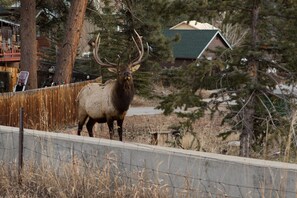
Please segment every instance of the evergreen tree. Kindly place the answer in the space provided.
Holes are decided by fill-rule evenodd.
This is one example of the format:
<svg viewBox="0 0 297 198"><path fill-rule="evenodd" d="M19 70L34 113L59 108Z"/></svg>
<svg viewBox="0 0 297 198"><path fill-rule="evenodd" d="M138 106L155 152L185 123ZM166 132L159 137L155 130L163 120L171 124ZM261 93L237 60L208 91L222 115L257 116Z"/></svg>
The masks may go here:
<svg viewBox="0 0 297 198"><path fill-rule="evenodd" d="M28 82L27 83L27 88L29 89L33 89L37 88L37 52L36 29L36 22L35 18L36 14L36 4L35 0L31 1L32 0L22 0L21 2L20 13L20 26L21 34L20 32L21 40L21 51L20 70L29 72Z"/></svg>
<svg viewBox="0 0 297 198"><path fill-rule="evenodd" d="M137 56L137 52L132 39L135 29L142 37L144 45L149 44L145 47L145 51L149 51L149 55L144 56L144 61L141 65L140 70L135 73L135 85L138 93L146 95L150 93L151 88L150 87L152 80L152 72L160 70L159 63L169 58L169 51L168 42L162 33L163 32L162 21L162 12L161 8L167 6L168 1L148 1L132 0L112 1L104 0L101 5L98 12L91 12L89 16L94 23L97 24L101 39L100 49L100 54L103 59L107 59L109 61L121 64L127 64L133 60ZM108 72L104 69L102 73L104 79L110 77Z"/></svg>
<svg viewBox="0 0 297 198"><path fill-rule="evenodd" d="M70 10L66 25L66 29L64 38L61 46L59 46L59 51L56 70L54 76L54 81L59 83L59 84L63 82L67 83L71 83L73 69L77 51L82 25L83 23L88 0L79 1L72 1L71 3Z"/></svg>
<svg viewBox="0 0 297 198"><path fill-rule="evenodd" d="M216 11L205 10L205 7L209 4L203 0L196 1L198 0L150 0L146 1L136 0L120 0L114 1L108 0L104 0L96 7L94 12L90 12L89 17L99 28L98 29L102 38L101 43L101 56L113 62L119 61L123 64L127 64L136 52L133 48L133 44L132 37L134 29L142 36L144 43L148 43L149 47L149 55L141 65L140 71L135 73L135 83L138 93L148 95L151 91L150 83L157 79L159 81L158 73L161 69L160 64L166 62L172 58L169 46L171 41L166 38L163 33L164 29L169 27L183 20L206 18L207 19L214 15ZM109 72L102 71L103 80L108 73Z"/></svg>
<svg viewBox="0 0 297 198"><path fill-rule="evenodd" d="M5 7L6 6L10 6L14 3L16 2L13 0L0 0L0 5Z"/></svg>
<svg viewBox="0 0 297 198"><path fill-rule="evenodd" d="M189 76L181 82L186 89L182 89L179 93L171 95L160 104L160 108L164 109L168 113L178 106L193 107L199 107L197 111L182 116L190 118L192 121L202 116L204 111L210 107L213 112L222 101L217 101L214 106L201 101L200 95L195 95L197 89L204 88L213 82L216 88L223 88L224 98L228 98L228 101L224 100L224 103L231 101L235 104L229 106L229 112L223 120L233 125L233 130L220 135L225 138L230 132L241 131L240 141L241 143L240 156L251 156L251 149L258 151L263 151L262 147L269 144L266 138L281 137L285 137L280 144L282 152L286 146L283 140L288 137L290 129L290 122L291 115L294 105L290 102L292 95L276 94L279 82L288 85L296 82L296 74L294 65L296 58L293 54L296 47L296 38L292 30L296 29L296 3L292 1L249 0L239 3L236 1L226 1L217 1L208 4L209 11L215 6L218 13L226 15L224 23L240 24L244 28L249 28L248 34L242 45L234 47L233 51L220 51L217 59L211 62L203 60L198 61L200 66L198 68L196 63L188 67L183 73ZM274 70L278 71L276 73L272 72Z"/></svg>
<svg viewBox="0 0 297 198"><path fill-rule="evenodd" d="M53 38L60 37L59 39L62 40L62 33L63 35L66 23L66 22L69 11L69 6L68 8L69 2L67 1L60 1L54 0L56 1L48 0L36 0L36 9L46 17L38 17L36 22L38 26L38 28L41 33L45 33L47 34L50 32L49 36Z"/></svg>

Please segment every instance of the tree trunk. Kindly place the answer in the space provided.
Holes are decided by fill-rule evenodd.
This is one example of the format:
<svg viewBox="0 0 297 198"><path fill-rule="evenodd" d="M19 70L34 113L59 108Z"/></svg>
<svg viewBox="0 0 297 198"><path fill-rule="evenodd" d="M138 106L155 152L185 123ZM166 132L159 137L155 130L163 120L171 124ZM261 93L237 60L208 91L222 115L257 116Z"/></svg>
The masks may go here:
<svg viewBox="0 0 297 198"><path fill-rule="evenodd" d="M249 157L250 153L250 148L252 143L252 139L254 134L254 124L255 104L255 100L253 95L251 95L251 98L249 98L245 108L243 109L242 114L242 118L243 126L242 131L240 137L240 156L247 157Z"/></svg>
<svg viewBox="0 0 297 198"><path fill-rule="evenodd" d="M254 92L251 92L247 97L245 101L246 101L245 107L242 112L242 117L243 125L242 132L240 136L240 156L249 157L250 153L251 143L252 145L252 139L254 135L254 118L256 103L254 95ZM251 39L252 47L255 51L257 47L256 45L258 40L257 28L257 25L259 13L259 9L260 9L258 0L254 0L253 2L252 15L252 20L251 29L252 35ZM256 86L258 77L258 64L257 59L256 61L254 57L249 57L248 69L248 73L250 77L251 81L251 85L249 86Z"/></svg>
<svg viewBox="0 0 297 198"><path fill-rule="evenodd" d="M59 49L56 71L54 75L54 80L57 84L70 83L71 81L73 68L76 56L82 25L83 25L84 17L87 5L88 0L80 0L78 1L72 1L69 14L67 21L66 27L65 36L64 40Z"/></svg>
<svg viewBox="0 0 297 198"><path fill-rule="evenodd" d="M27 84L27 89L32 89L37 88L37 51L36 28L36 22L35 18L36 14L36 5L35 0L21 0L20 17L20 23L21 49L21 53L20 70L23 71L27 71L29 72L29 76Z"/></svg>

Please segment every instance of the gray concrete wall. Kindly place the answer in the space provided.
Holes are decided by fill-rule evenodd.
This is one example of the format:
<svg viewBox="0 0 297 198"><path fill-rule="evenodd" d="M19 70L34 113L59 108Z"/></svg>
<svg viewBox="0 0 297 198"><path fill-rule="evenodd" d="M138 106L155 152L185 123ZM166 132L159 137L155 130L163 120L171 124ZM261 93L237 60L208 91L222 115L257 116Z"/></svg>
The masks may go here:
<svg viewBox="0 0 297 198"><path fill-rule="evenodd" d="M24 146L24 157L25 161L33 161L38 165L45 163L49 163L58 170L64 163L71 163L76 159L82 159L88 167L97 165L109 159L116 163L122 174L126 176L135 171L144 171L148 176L148 180L161 185L168 184L174 197L179 197L183 194L190 193L190 197L222 197L225 195L228 197L296 197L297 187L297 165L293 164L230 156L208 153L177 149L115 141L64 134L36 131L25 129ZM17 162L18 157L18 128L0 126L0 161L3 163L13 163Z"/></svg>

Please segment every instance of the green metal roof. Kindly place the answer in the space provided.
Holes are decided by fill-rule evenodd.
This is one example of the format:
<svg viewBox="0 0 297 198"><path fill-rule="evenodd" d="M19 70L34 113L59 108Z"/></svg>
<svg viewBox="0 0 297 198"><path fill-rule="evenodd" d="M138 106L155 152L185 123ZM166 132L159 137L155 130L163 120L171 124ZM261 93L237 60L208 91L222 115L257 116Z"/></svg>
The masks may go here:
<svg viewBox="0 0 297 198"><path fill-rule="evenodd" d="M165 36L172 39L173 38L177 35L179 35L180 39L177 43L173 43L173 49L174 57L177 58L181 58L196 59L200 57L207 48L208 46L211 42L217 35L221 37L222 41L226 46L227 47L231 48L230 44L228 43L218 30L174 30L170 29L172 30L165 30L164 35L165 33Z"/></svg>

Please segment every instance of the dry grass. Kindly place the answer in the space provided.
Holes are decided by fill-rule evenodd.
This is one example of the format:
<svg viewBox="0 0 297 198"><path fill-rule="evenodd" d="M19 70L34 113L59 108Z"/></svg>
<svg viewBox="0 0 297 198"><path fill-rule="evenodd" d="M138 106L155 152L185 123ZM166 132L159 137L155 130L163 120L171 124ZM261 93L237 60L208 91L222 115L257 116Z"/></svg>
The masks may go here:
<svg viewBox="0 0 297 198"><path fill-rule="evenodd" d="M38 167L38 168L31 164L25 165L22 172L21 181L19 183L17 168L2 164L0 168L0 197L82 197L113 197L117 198L128 197L153 197L169 197L169 187L165 184L156 184L145 177L145 171L140 171L128 173L121 173L114 161L114 155L110 154L102 167L84 167L86 165L76 159L76 163L66 164L62 167L60 167L58 172L46 164Z"/></svg>
<svg viewBox="0 0 297 198"><path fill-rule="evenodd" d="M106 158L107 160L99 167L85 168L85 164L78 160L73 163L63 165L58 172L46 164L42 166L37 167L31 164L26 164L22 172L22 182L19 184L17 167L1 164L0 169L0 197L137 197L171 197L168 184L156 184L147 178L145 171L123 173L114 162L115 155L110 154ZM125 131L124 134L124 141L129 142L135 142L147 144L151 144L152 137L151 133L156 132L168 131L171 126L177 124L182 120L175 115L165 116L161 115L147 115L126 117L124 124ZM239 139L238 135L233 135L224 141L216 136L228 127L220 125L222 117L217 114L212 119L207 115L194 123L193 127L200 145L199 150L214 153L222 153L232 155L237 155L239 151L238 147L229 146L228 142ZM95 137L104 138L109 138L108 129L106 124L96 124L95 129ZM150 101L137 97L132 106L155 106L158 101ZM62 132L76 135L76 126L67 129ZM82 135L87 135L85 127ZM172 146L169 141L166 146Z"/></svg>
<svg viewBox="0 0 297 198"><path fill-rule="evenodd" d="M182 120L175 115L166 116L161 114L156 115L141 115L129 116L125 118L124 127L123 140L126 142L134 142L146 144L152 144L152 133L159 133L171 131L170 127L177 124ZM217 153L222 153L232 155L238 155L239 151L239 147L229 146L227 142L239 140L239 138L237 134L232 135L225 140L223 140L216 136L220 133L229 127L220 125L222 117L217 115L212 120L209 115L207 115L194 123L194 131L198 140L200 144L199 150L208 152ZM96 124L94 128L94 133L95 137L100 138L104 138L109 139L109 135L108 128L106 124ZM66 129L64 132L70 134L76 134L77 127ZM172 146L173 137L169 137L169 142L161 146ZM87 129L86 131L85 125L82 132L82 135L88 136ZM118 139L117 131L115 131L114 139Z"/></svg>
<svg viewBox="0 0 297 198"><path fill-rule="evenodd" d="M192 149L201 151L239 156L239 147L238 143L239 139L239 134L231 134L225 141L217 136L222 132L228 130L229 127L225 125L221 126L221 122L224 116L217 113L212 118L207 114L195 122L193 126L193 131L196 135L196 138L199 142L199 148L190 148ZM123 140L126 142L134 142L146 144L152 144L152 133L162 133L171 131L170 127L176 125L182 120L175 115L174 114L167 116L160 114L154 115L147 115L127 116L125 119L123 127L124 127ZM283 161L278 154L279 150L279 146L277 142L270 142L270 148L267 148L266 154L264 155L260 153L252 153L250 157L256 158L281 161ZM149 106L154 107L158 105L159 100L149 100L135 95L132 105L134 107L144 107ZM96 124L94 128L94 133L95 137L109 139L109 134L107 124ZM165 144L164 142L159 145L163 146L176 146L174 137L169 134L165 139ZM61 131L70 134L77 134L77 127L73 126ZM84 127L81 135L88 135L86 128ZM210 95L204 89L202 93L206 97ZM118 139L116 131L114 139ZM163 93L162 88L158 92ZM222 107L222 111L227 110Z"/></svg>
<svg viewBox="0 0 297 198"><path fill-rule="evenodd" d="M173 125L177 125L182 119L179 118L174 114L167 116L160 114L154 115L143 115L127 116L125 119L123 127L124 127L123 140L127 142L134 142L146 144L152 144L152 133L168 132ZM227 142L239 140L238 134L231 135L229 138L223 141L222 139L217 137L220 133L228 128L228 126L221 126L221 121L223 116L216 114L211 120L210 115L206 115L202 118L198 120L194 123L194 132L200 144L199 150L208 152L217 153L222 153L232 155L238 155L239 151L239 147L229 146ZM144 107L149 106L154 107L158 105L159 100L150 100L143 98L139 96L135 96L132 105L134 107ZM109 135L108 128L106 124L96 124L93 129L95 137L100 138L104 138L109 139ZM70 127L62 131L65 133L72 134L77 134L77 126L73 127ZM169 137L169 141L161 146L172 146L173 137ZM88 136L88 133L85 126L84 126L82 131L82 135ZM114 139L118 139L117 131L115 131Z"/></svg>

